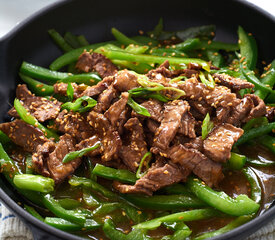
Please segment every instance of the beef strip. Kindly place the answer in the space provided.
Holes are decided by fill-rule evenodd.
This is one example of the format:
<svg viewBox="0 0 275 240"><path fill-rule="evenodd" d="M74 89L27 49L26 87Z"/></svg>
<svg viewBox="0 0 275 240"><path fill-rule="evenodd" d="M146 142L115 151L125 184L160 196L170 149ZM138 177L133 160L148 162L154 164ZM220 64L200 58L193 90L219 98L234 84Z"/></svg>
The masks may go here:
<svg viewBox="0 0 275 240"><path fill-rule="evenodd" d="M113 81L114 81L114 77L112 76L110 76L103 79L103 80L96 84L97 85L87 87L86 90L79 96L85 96L94 97L100 94L105 90L108 89L109 86L112 85Z"/></svg>
<svg viewBox="0 0 275 240"><path fill-rule="evenodd" d="M146 125L148 129L150 132L155 134L155 132L156 132L160 125L158 122L151 119L147 119L146 121Z"/></svg>
<svg viewBox="0 0 275 240"><path fill-rule="evenodd" d="M120 71L115 75L114 88L121 92L125 92L131 89L135 88L140 87L140 86L137 80L137 76L133 73L127 70L124 70Z"/></svg>
<svg viewBox="0 0 275 240"><path fill-rule="evenodd" d="M47 143L42 146L38 147L38 151L33 154L33 162L35 165L36 170L40 171L39 173L43 174L46 176L50 176L57 184L63 181L67 177L72 174L75 170L81 163L81 158L77 158L67 163L62 163L63 158L70 152L75 151L75 141L70 134L66 134L61 136L59 142L55 144L47 144ZM42 168L41 170L41 166L43 166ZM47 165L47 170L46 168Z"/></svg>
<svg viewBox="0 0 275 240"><path fill-rule="evenodd" d="M124 126L127 131L127 135L126 140L126 144L123 144L120 150L119 151L119 155L122 160L127 167L132 171L135 172L142 158L147 151L147 145L145 141L145 136L143 131L143 127L138 119L139 118L130 118L126 123Z"/></svg>
<svg viewBox="0 0 275 240"><path fill-rule="evenodd" d="M55 120L54 122L54 126L52 127L58 131L63 133L67 133L71 135L77 139L77 141L88 138L94 135L94 131L93 130L86 121L84 117L82 117L79 113L70 111L69 113L66 109L59 113L59 114Z"/></svg>
<svg viewBox="0 0 275 240"><path fill-rule="evenodd" d="M225 123L217 126L214 128L203 142L204 154L214 161L223 163L225 162L230 158L231 154L231 150L234 143L240 138L244 131L241 129L233 126L233 125Z"/></svg>
<svg viewBox="0 0 275 240"><path fill-rule="evenodd" d="M187 142L183 144L184 146L184 147L192 149L195 149L201 152L203 151L203 141L201 136L191 139Z"/></svg>
<svg viewBox="0 0 275 240"><path fill-rule="evenodd" d="M109 120L113 127L118 126L118 120L121 114L125 108L128 101L129 95L129 93L127 92L125 92L121 94L121 98L118 101L111 105L111 106L104 114L105 117Z"/></svg>
<svg viewBox="0 0 275 240"><path fill-rule="evenodd" d="M238 78L234 78L224 73L222 74L214 73L216 74L213 74L214 79L216 83L223 85L229 88L234 91L238 91L241 89L250 88L254 88L254 84L251 83L244 80Z"/></svg>
<svg viewBox="0 0 275 240"><path fill-rule="evenodd" d="M34 95L30 92L25 84L21 85L18 85L16 91L16 97L22 102L24 107L30 112L30 114L34 116L38 121L43 122L47 120L54 119L58 114L60 110L61 104L61 103L56 100L52 101L49 100L43 97L36 96ZM18 118L18 115L14 107L8 112L10 116Z"/></svg>
<svg viewBox="0 0 275 240"><path fill-rule="evenodd" d="M188 148L180 144L179 145L175 145L169 149L166 153L159 153L170 158L173 163L176 163L191 171L205 182L208 186L212 187L214 185L216 187L223 177L222 166L218 163L214 162L206 157L206 156L196 149Z"/></svg>
<svg viewBox="0 0 275 240"><path fill-rule="evenodd" d="M194 138L196 137L195 128L195 124L196 122L194 118L190 112L186 112L183 116L179 127L178 133L186 136L190 138Z"/></svg>
<svg viewBox="0 0 275 240"><path fill-rule="evenodd" d="M54 93L59 94L63 96L67 96L67 90L68 84L66 83L55 83L54 86ZM75 83L71 83L72 86L74 91L74 99L79 98L84 91L86 90L87 86L85 84L81 84L79 85Z"/></svg>
<svg viewBox="0 0 275 240"><path fill-rule="evenodd" d="M155 134L154 143L154 147L158 147L162 149L166 149L168 148L170 143L175 136L178 130L182 120L183 115L190 109L189 104L185 101L179 100L175 100L170 102L169 102L164 105L163 119L161 122L160 126L157 130Z"/></svg>
<svg viewBox="0 0 275 240"><path fill-rule="evenodd" d="M145 194L150 196L156 191L163 187L182 181L186 181L190 171L173 163L168 163L162 162L161 164L157 161L148 171L143 177L136 181L135 185L128 185L122 184L118 182L114 182L114 187L122 193L138 193Z"/></svg>
<svg viewBox="0 0 275 240"><path fill-rule="evenodd" d="M195 119L203 120L205 117L208 112L211 116L212 111L212 107L209 105L203 100L197 101L199 100L193 101L194 100L189 100L188 102L191 107L190 111L193 117L195 117Z"/></svg>
<svg viewBox="0 0 275 240"><path fill-rule="evenodd" d="M100 140L96 135L94 136L93 136L89 138L82 140L80 143L76 144L76 150L80 150L82 149L91 147L100 142ZM93 157L100 154L101 152L101 151L100 147L97 148L87 153L86 155L90 157Z"/></svg>
<svg viewBox="0 0 275 240"><path fill-rule="evenodd" d="M90 72L93 70L97 72L103 78L109 76L113 76L117 71L117 67L107 58L103 55L98 53L92 52L94 53L83 52L80 56L76 64L76 69L77 69L84 72Z"/></svg>
<svg viewBox="0 0 275 240"><path fill-rule="evenodd" d="M254 118L261 117L265 115L266 113L266 107L264 101L257 96L253 94L247 94L243 97L247 97L249 98L253 101L253 105L254 105L249 114L245 120L245 122L246 122Z"/></svg>
<svg viewBox="0 0 275 240"><path fill-rule="evenodd" d="M51 141L45 137L43 132L41 130L30 125L21 120L16 120L14 121L0 124L0 130L4 132L16 145L18 145L28 152L33 152L36 150L37 146L45 143L46 142Z"/></svg>
<svg viewBox="0 0 275 240"><path fill-rule="evenodd" d="M112 100L116 98L118 93L117 92L116 88L115 90L113 84L112 84L98 96L97 103L93 110L100 113L104 112L110 107Z"/></svg>
<svg viewBox="0 0 275 240"><path fill-rule="evenodd" d="M118 159L118 152L122 144L122 142L118 132L110 123L106 117L102 114L98 113L94 111L91 111L87 117L87 119L90 125L94 128L97 135L101 141L102 145L102 150L101 148L102 156L102 161L112 161L110 160Z"/></svg>

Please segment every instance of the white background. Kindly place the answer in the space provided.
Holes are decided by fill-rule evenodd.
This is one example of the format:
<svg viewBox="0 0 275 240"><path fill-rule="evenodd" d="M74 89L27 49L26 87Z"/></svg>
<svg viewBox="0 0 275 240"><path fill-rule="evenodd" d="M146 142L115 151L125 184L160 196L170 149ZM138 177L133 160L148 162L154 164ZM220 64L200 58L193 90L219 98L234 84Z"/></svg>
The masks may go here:
<svg viewBox="0 0 275 240"><path fill-rule="evenodd" d="M21 21L29 16L36 11L46 6L58 1L59 0L0 0L0 38L4 35L9 31L17 24ZM275 0L250 0L248 1L264 9L270 13L275 17ZM221 0L221 5L223 0Z"/></svg>

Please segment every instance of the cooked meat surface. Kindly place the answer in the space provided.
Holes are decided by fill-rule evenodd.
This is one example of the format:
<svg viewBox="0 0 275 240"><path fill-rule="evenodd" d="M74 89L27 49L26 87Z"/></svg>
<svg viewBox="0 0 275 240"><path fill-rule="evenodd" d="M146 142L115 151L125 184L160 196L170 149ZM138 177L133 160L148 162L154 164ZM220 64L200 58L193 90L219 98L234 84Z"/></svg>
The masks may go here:
<svg viewBox="0 0 275 240"><path fill-rule="evenodd" d="M66 83L55 83L54 86L54 93L59 94L65 96L67 96L67 90L68 84ZM73 83L70 84L72 85L74 92L74 97L75 99L81 96L82 93L86 90L87 86L83 84L77 85L79 84Z"/></svg>

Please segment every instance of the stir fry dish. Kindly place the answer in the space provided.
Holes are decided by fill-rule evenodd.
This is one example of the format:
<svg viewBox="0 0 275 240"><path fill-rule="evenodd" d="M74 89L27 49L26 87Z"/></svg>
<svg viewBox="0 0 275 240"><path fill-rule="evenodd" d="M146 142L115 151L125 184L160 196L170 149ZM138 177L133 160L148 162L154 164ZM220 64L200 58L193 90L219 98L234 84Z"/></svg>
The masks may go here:
<svg viewBox="0 0 275 240"><path fill-rule="evenodd" d="M238 43L227 43L215 41L215 25L194 27L174 32L165 31L161 19L152 31L145 33L140 30L140 36L128 37L114 27L111 31L116 40L90 44L83 35L78 36L68 32L63 36L53 29L49 30L49 35L64 53L46 68L23 62L18 73L22 81L17 87L13 106L8 113L12 121L0 124L0 160L1 172L23 198L25 203L24 208L35 217L51 226L86 238L97 239L125 240L160 239L164 240L189 239L205 239L225 233L249 221L262 213L272 205L275 188L275 135L275 92L273 88L275 81L275 61L268 63L257 63L257 46L254 37L239 26L238 31Z"/></svg>

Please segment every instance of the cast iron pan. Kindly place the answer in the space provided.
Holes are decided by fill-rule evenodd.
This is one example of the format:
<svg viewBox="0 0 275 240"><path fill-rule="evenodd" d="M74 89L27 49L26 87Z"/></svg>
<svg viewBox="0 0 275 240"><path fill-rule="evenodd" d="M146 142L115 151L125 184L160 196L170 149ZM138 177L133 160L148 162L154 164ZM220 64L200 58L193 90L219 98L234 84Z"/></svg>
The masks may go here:
<svg viewBox="0 0 275 240"><path fill-rule="evenodd" d="M39 12L19 25L10 33L0 40L0 122L8 121L7 112L15 96L14 90L19 81L17 73L22 60L46 67L61 54L59 50L48 37L47 30L55 27L59 32L70 31L76 34L84 34L91 43L99 42L112 39L110 31L111 27L115 27L130 36L137 35L138 30L151 30L160 17L164 18L166 30L179 30L188 27L209 24L217 24L217 39L228 42L236 42L237 38L236 30L238 25L242 25L248 32L252 32L256 38L259 48L259 59L268 62L272 61L274 56L275 29L275 18L267 13L244 1L194 0L190 1L176 0L166 2L142 0L135 1L123 0L118 1L86 0L76 0L74 1L62 1ZM0 175L0 200L29 226L33 233L35 239L81 239L81 238L58 230L39 221L23 210L16 202L25 202ZM271 208L264 214L238 228L214 239L241 239L251 234L268 222L272 220L275 215L275 208Z"/></svg>

